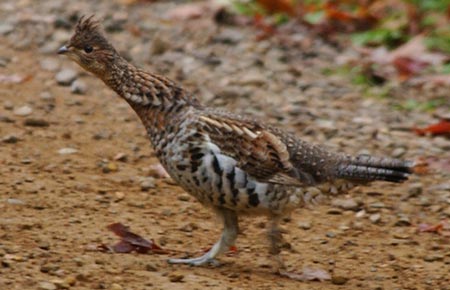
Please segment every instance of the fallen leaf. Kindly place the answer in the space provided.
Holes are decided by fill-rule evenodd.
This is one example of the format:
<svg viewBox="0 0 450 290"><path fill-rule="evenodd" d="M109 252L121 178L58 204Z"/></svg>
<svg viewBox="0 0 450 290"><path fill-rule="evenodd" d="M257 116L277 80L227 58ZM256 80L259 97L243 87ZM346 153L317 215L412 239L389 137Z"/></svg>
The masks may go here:
<svg viewBox="0 0 450 290"><path fill-rule="evenodd" d="M167 17L170 19L183 21L188 20L199 18L205 14L210 13L213 15L222 7L214 3L208 2L198 2L196 3L190 3L186 4L178 5L167 13Z"/></svg>
<svg viewBox="0 0 450 290"><path fill-rule="evenodd" d="M119 242L112 246L102 244L97 248L102 251L107 251L117 253L129 253L134 251L138 253L142 253L144 254L150 252L158 254L165 254L169 252L160 247L152 240L149 241L138 235L130 231L128 227L120 223L115 223L106 227L122 239Z"/></svg>
<svg viewBox="0 0 450 290"><path fill-rule="evenodd" d="M426 62L422 61L418 59L414 59L409 57L399 57L394 59L392 63L398 72L401 79L407 79L414 75L418 74L419 73L424 69L430 65Z"/></svg>
<svg viewBox="0 0 450 290"><path fill-rule="evenodd" d="M25 82L31 79L32 78L30 75L26 76L22 76L17 74L7 75L0 74L0 83L10 83L17 84Z"/></svg>
<svg viewBox="0 0 450 290"><path fill-rule="evenodd" d="M431 134L432 135L450 135L450 121L442 120L438 122L438 123L430 125L424 128L413 128L414 132L419 135Z"/></svg>
<svg viewBox="0 0 450 290"><path fill-rule="evenodd" d="M417 230L419 232L437 233L437 234L445 236L450 236L450 224L447 220L443 220L438 223L433 225L432 225L425 223L419 224Z"/></svg>
<svg viewBox="0 0 450 290"><path fill-rule="evenodd" d="M296 11L294 3L294 1L288 0L257 0L257 2L260 6L264 8L265 11L271 14L278 13L285 13L291 16L292 16L296 15Z"/></svg>

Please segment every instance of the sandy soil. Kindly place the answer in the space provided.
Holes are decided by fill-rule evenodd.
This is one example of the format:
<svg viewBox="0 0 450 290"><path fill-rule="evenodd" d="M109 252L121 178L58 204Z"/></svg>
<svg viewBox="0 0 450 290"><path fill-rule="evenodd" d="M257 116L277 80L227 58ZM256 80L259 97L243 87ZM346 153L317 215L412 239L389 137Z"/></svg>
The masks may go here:
<svg viewBox="0 0 450 290"><path fill-rule="evenodd" d="M70 28L55 28L54 14L68 20L75 10L87 11L91 4L116 20L128 17L125 28L111 34L111 38L141 66L168 74L194 90L209 104L253 113L294 131L308 140L323 143L335 149L354 153L367 151L388 155L397 154L404 158L434 155L442 160L449 160L450 141L444 138L418 137L403 128L435 121L429 112L400 112L394 110L390 100L362 97L359 89L352 86L346 76L325 76L320 71L334 55L334 49L319 41L314 61L290 48L280 48L274 40L255 42L251 28L236 27L212 28L203 31L207 36L198 33L198 29L210 26L213 20L200 19L174 24L158 18L158 14L173 9L174 4L122 6L119 13L115 2L99 4L82 3L80 8L66 1L57 5L48 0L37 8L26 1L2 1L2 25L12 20L8 6L17 8L19 20L31 14L42 18L35 27L24 22L0 39L1 76L17 75L27 78L22 83L0 82L0 138L0 289L324 289L450 289L450 237L434 233L417 233L417 225L423 223L436 224L450 216L450 199L449 172L442 168L436 173L413 177L411 181L400 185L378 183L369 188L356 188L348 198L359 204L348 210L327 203L308 209L298 209L283 224L289 246L283 254L290 269L300 271L305 266L326 269L336 277L348 279L343 286L328 281L297 282L273 274L264 229L266 220L261 217L243 217L237 255L220 258L223 263L220 267L193 267L167 264L168 255L113 254L96 251L97 244L114 244L118 239L105 228L116 221L126 224L135 232L182 256L186 253L194 255L213 244L219 235L221 226L211 213L169 180L161 178L147 179L152 173L151 166L158 164L147 141L143 127L130 108L99 81L68 61L49 52L70 36ZM74 70L88 89L82 94L72 94L69 86L59 86L54 76L62 67ZM285 55L297 69L265 67L254 60L273 58L268 51ZM162 54L154 52L151 44L159 24L164 28L159 37L167 47ZM146 31L138 37L129 32L144 20L150 32ZM213 39L218 35L223 37L224 31L236 39L233 45ZM19 43L27 36L47 30L45 38ZM220 65L207 63L193 53L220 60ZM405 87L405 95L422 96L424 92ZM147 190L141 188L144 177L155 185ZM19 109L25 105L33 111L22 117ZM38 126L27 125L30 119L45 121ZM77 149L74 154L60 154L63 148ZM450 88L440 88L442 96L449 96ZM49 61L57 66L49 70L42 62ZM122 160L114 160L119 153L127 156ZM241 80L248 74L254 79ZM228 97L214 97L220 93Z"/></svg>

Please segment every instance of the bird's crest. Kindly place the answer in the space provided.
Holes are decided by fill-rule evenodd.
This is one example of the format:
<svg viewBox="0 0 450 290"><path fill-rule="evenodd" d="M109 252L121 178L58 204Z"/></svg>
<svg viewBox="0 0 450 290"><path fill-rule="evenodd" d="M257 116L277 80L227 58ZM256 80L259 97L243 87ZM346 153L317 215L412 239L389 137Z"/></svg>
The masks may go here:
<svg viewBox="0 0 450 290"><path fill-rule="evenodd" d="M76 25L75 32L70 41L71 45L82 49L84 45L88 44L106 48L110 48L110 46L103 34L100 23L99 21L95 19L94 15L87 17L83 16L79 19Z"/></svg>
<svg viewBox="0 0 450 290"><path fill-rule="evenodd" d="M76 34L84 34L88 33L89 34L96 33L100 33L100 23L99 21L95 19L95 15L90 15L92 16L86 17L84 14L78 21L75 30Z"/></svg>

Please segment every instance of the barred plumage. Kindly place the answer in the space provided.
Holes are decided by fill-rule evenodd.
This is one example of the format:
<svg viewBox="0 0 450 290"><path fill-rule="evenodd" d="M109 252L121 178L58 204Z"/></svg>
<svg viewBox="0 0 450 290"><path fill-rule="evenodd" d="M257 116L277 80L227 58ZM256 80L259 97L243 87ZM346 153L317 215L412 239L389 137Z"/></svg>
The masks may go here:
<svg viewBox="0 0 450 290"><path fill-rule="evenodd" d="M252 119L201 105L195 97L173 82L164 77L137 69L118 54L99 29L99 24L91 17L79 20L75 33L67 45L62 47L58 52L68 56L87 70L93 73L130 104L144 124L157 156L170 175L179 185L205 205L213 208L224 219L224 229L220 239L209 252L198 258L169 260L174 263L184 263L199 265L213 261L215 257L234 244L238 231L237 215L242 214L267 214L272 221L269 233L273 252L277 255L280 236L278 221L282 215L307 203L312 203L324 196L345 192L355 185L377 180L400 182L406 180L413 167L411 162L387 158L379 158L363 155L355 157L330 152L322 147L304 142L294 135Z"/></svg>

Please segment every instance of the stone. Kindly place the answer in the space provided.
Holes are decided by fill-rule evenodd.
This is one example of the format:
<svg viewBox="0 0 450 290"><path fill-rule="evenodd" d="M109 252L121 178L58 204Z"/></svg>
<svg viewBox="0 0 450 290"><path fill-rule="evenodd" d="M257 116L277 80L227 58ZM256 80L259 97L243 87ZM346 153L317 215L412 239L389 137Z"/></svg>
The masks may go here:
<svg viewBox="0 0 450 290"><path fill-rule="evenodd" d="M428 262L443 261L444 257L443 255L437 254L430 254L423 257L424 262L425 261Z"/></svg>
<svg viewBox="0 0 450 290"><path fill-rule="evenodd" d="M338 209L329 209L327 212L327 214L334 215L341 215L342 213L342 211Z"/></svg>
<svg viewBox="0 0 450 290"><path fill-rule="evenodd" d="M312 223L309 221L302 221L298 222L298 227L304 230L308 230L312 228Z"/></svg>
<svg viewBox="0 0 450 290"><path fill-rule="evenodd" d="M376 224L380 222L381 220L381 215L378 213L374 213L376 214L373 214L369 216L369 220L374 224Z"/></svg>
<svg viewBox="0 0 450 290"><path fill-rule="evenodd" d="M359 209L359 205L354 199L350 198L346 199L335 199L331 201L332 206L340 208L345 210L349 210L356 211Z"/></svg>
<svg viewBox="0 0 450 290"><path fill-rule="evenodd" d="M153 55L160 55L170 49L170 43L164 39L159 36L160 35L155 35L155 37L153 37L150 48L150 53Z"/></svg>
<svg viewBox="0 0 450 290"><path fill-rule="evenodd" d="M76 79L78 74L75 70L66 68L58 72L55 77L57 82L59 85L68 86Z"/></svg>
<svg viewBox="0 0 450 290"><path fill-rule="evenodd" d="M87 90L87 86L85 82L81 80L77 79L78 80L73 81L71 85L71 93L76 94L83 95L85 94Z"/></svg>
<svg viewBox="0 0 450 290"><path fill-rule="evenodd" d="M62 148L58 150L58 153L61 155L66 155L73 154L78 152L78 150L73 148Z"/></svg>
<svg viewBox="0 0 450 290"><path fill-rule="evenodd" d="M30 115L33 111L31 107L26 105L20 107L15 109L13 113L18 116L25 116Z"/></svg>
<svg viewBox="0 0 450 290"><path fill-rule="evenodd" d="M176 272L172 272L174 273L169 274L169 278L170 282L185 282L183 281L184 279L184 275L180 273Z"/></svg>
<svg viewBox="0 0 450 290"><path fill-rule="evenodd" d="M38 243L38 247L41 249L45 250L49 250L50 248L50 244L46 241L41 241Z"/></svg>
<svg viewBox="0 0 450 290"><path fill-rule="evenodd" d="M147 271L154 272L158 271L158 267L153 263L150 263L146 264L145 268Z"/></svg>
<svg viewBox="0 0 450 290"><path fill-rule="evenodd" d="M177 198L178 200L183 201L188 201L190 200L190 196L187 194L181 194L183 195L179 195Z"/></svg>
<svg viewBox="0 0 450 290"><path fill-rule="evenodd" d="M44 281L45 282L40 282L38 285L38 289L43 290L55 290L57 289L56 285L50 282Z"/></svg>
<svg viewBox="0 0 450 290"><path fill-rule="evenodd" d="M140 184L141 188L141 190L146 191L148 191L150 189L155 188L155 179L152 177L147 177L143 179L142 180Z"/></svg>
<svg viewBox="0 0 450 290"><path fill-rule="evenodd" d="M122 290L124 289L121 285L116 283L112 283L109 289L112 290Z"/></svg>
<svg viewBox="0 0 450 290"><path fill-rule="evenodd" d="M26 120L25 118L24 124L25 126L36 127L47 127L51 124L49 122L43 119L27 118Z"/></svg>
<svg viewBox="0 0 450 290"><path fill-rule="evenodd" d="M108 162L102 166L102 172L105 173L116 172L118 171L118 167L116 163L114 162Z"/></svg>
<svg viewBox="0 0 450 290"><path fill-rule="evenodd" d="M2 141L3 143L14 144L18 142L19 140L19 138L17 136L13 135L8 135L4 137L3 136Z"/></svg>
<svg viewBox="0 0 450 290"><path fill-rule="evenodd" d="M19 199L9 198L8 197L7 202L8 204L15 205L24 205L25 203L25 202Z"/></svg>
<svg viewBox="0 0 450 290"><path fill-rule="evenodd" d="M345 277L341 276L332 276L331 280L332 284L337 285L343 285L347 283L349 279Z"/></svg>
<svg viewBox="0 0 450 290"><path fill-rule="evenodd" d="M13 110L14 106L14 105L11 101L7 100L3 103L3 108L6 110Z"/></svg>
<svg viewBox="0 0 450 290"><path fill-rule="evenodd" d="M8 34L14 30L14 26L12 24L8 23L1 23L0 26L0 35L6 35Z"/></svg>
<svg viewBox="0 0 450 290"><path fill-rule="evenodd" d="M395 148L392 152L391 156L395 158L399 158L401 157L406 153L406 149L402 147L397 147L399 148Z"/></svg>
<svg viewBox="0 0 450 290"><path fill-rule="evenodd" d="M55 99L51 93L46 91L45 91L41 93L39 97L40 97L41 100L46 101L54 101Z"/></svg>
<svg viewBox="0 0 450 290"><path fill-rule="evenodd" d="M410 226L411 224L411 222L408 216L404 215L401 215L395 223L394 225L397 226Z"/></svg>
<svg viewBox="0 0 450 290"><path fill-rule="evenodd" d="M46 58L42 60L41 59L40 64L41 68L48 71L55 71L59 69L60 65L58 61L53 58Z"/></svg>

